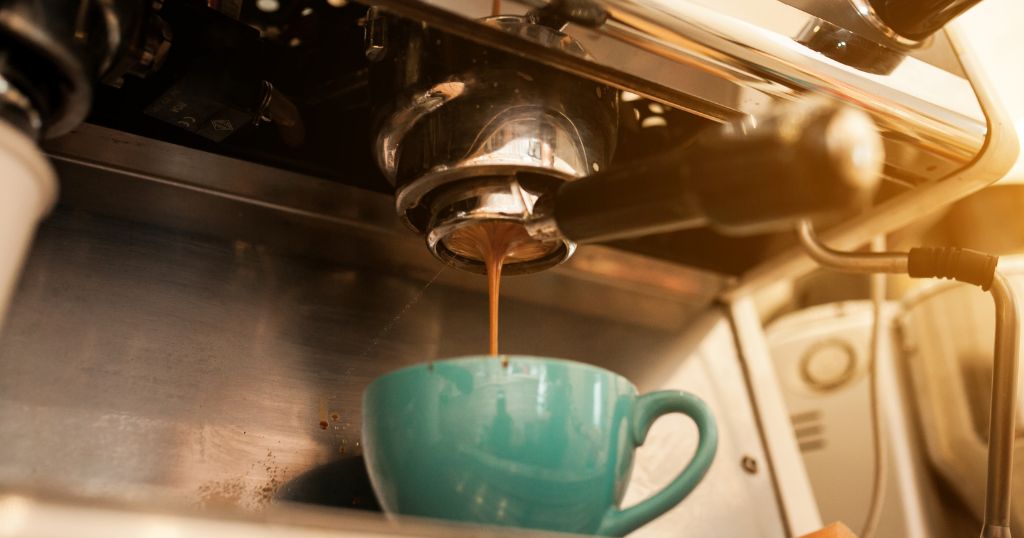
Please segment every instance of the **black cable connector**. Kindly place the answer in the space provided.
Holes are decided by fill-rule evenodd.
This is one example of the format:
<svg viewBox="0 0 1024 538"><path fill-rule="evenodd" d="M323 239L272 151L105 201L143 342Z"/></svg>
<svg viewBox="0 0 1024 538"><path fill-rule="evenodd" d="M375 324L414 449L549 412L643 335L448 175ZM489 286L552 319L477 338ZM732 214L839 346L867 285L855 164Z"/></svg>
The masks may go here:
<svg viewBox="0 0 1024 538"><path fill-rule="evenodd" d="M999 257L972 250L950 247L919 247L910 250L908 260L908 275L915 278L938 278L951 279L980 286L983 290L988 291L992 284Z"/></svg>

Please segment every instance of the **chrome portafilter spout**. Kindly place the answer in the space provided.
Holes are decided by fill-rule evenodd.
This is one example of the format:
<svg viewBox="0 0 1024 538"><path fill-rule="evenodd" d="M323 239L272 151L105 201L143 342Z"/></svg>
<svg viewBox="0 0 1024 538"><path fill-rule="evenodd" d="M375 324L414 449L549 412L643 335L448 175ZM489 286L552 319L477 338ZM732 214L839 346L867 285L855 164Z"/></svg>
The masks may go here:
<svg viewBox="0 0 1024 538"><path fill-rule="evenodd" d="M532 191L522 185L516 177L498 176L479 178L460 182L438 193L431 202L431 217L427 227L427 245L438 258L453 266L474 272L485 273L484 261L477 245L485 226L493 230L499 230L516 245L505 258L505 273L518 274L534 272L554 266L569 258L576 248L576 243L564 238L538 239L529 236L525 224L534 218L534 206L539 194L550 187L542 187Z"/></svg>
<svg viewBox="0 0 1024 538"><path fill-rule="evenodd" d="M486 269L478 251L467 247L467 239L479 234L483 226L499 225L515 238L516 248L505 260L504 274L527 273L549 268L571 257L576 244L568 238L535 238L526 233L526 224L536 218L536 201L561 186L607 167L615 146L618 116L618 91L517 56L485 48L456 37L371 9L367 25L367 54L371 61L370 81L377 108L375 151L379 167L396 188L396 208L404 223L425 236L429 250L440 260L460 269L481 273ZM530 17L501 16L484 19L494 30L508 33L511 39L523 39L585 58L586 53L576 40L554 28L538 24Z"/></svg>

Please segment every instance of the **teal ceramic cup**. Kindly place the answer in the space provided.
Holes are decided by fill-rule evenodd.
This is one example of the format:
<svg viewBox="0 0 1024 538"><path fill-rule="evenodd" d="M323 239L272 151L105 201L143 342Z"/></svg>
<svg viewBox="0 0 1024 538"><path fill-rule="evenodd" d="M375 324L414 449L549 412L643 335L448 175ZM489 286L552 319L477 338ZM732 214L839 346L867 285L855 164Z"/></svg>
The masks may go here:
<svg viewBox="0 0 1024 538"><path fill-rule="evenodd" d="M382 508L391 513L568 532L621 536L658 517L684 499L701 480L713 460L717 445L717 428L708 407L694 395L678 391L660 391L642 395L623 376L589 365L564 360L510 355L506 366L494 357L466 357L413 366L380 377L367 388L363 400L363 447L370 478ZM642 444L653 421L668 413L684 413L696 423L700 435L697 450L681 473L660 492L630 508L619 509L630 476L635 448Z"/></svg>

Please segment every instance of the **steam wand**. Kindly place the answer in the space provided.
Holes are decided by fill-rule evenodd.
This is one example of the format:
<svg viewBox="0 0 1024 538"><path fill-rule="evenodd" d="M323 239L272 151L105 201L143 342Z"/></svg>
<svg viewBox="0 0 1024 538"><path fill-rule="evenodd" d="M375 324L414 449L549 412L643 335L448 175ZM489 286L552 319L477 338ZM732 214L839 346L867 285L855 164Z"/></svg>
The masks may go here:
<svg viewBox="0 0 1024 538"><path fill-rule="evenodd" d="M1007 278L996 269L998 257L960 248L915 248L907 252L856 253L833 250L819 240L810 221L805 219L798 222L797 232L801 245L812 259L823 267L847 272L905 274L915 278L947 278L976 285L991 293L995 304L996 320L991 408L990 413L986 503L982 538L1010 538L1010 510L1014 440L1016 392L1019 345L1019 322L1017 301Z"/></svg>

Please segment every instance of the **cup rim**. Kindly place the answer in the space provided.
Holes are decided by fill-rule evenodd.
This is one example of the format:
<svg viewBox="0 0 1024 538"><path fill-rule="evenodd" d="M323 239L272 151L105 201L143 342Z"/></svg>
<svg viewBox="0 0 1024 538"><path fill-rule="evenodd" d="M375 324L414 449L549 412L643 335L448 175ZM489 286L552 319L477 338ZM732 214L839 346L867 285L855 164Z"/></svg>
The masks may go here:
<svg viewBox="0 0 1024 538"><path fill-rule="evenodd" d="M597 371L614 377L628 384L639 395L639 391L634 383L623 375L602 367L579 361L559 358L514 354L500 354L496 356L481 354L479 355L467 355L437 360L430 360L407 366L388 372L377 377L364 389L364 394L370 391L370 389L387 378L406 372L429 367L434 364L443 363L449 364L454 363L496 361L501 361L503 357L507 357L509 364L516 361L560 363Z"/></svg>

